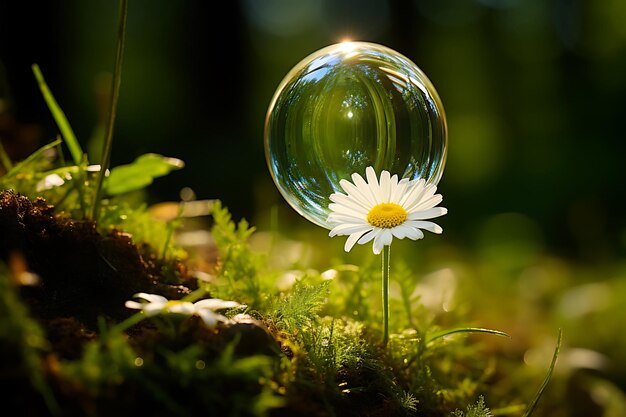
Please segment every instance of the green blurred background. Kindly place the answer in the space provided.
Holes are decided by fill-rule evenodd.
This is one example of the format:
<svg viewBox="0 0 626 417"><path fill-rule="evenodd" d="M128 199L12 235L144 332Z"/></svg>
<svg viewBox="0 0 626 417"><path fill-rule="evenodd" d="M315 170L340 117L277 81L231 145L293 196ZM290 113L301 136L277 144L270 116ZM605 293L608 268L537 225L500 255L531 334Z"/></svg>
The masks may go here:
<svg viewBox="0 0 626 417"><path fill-rule="evenodd" d="M274 186L265 163L263 147L263 123L269 101L282 78L299 60L320 48L347 38L382 43L411 58L431 79L442 98L449 122L449 159L439 188L451 213L441 220L448 240L471 246L514 244L594 263L619 259L626 249L626 230L623 155L626 96L626 3L622 0L375 0L353 1L309 0L248 0L219 2L197 1L131 0L120 102L113 151L113 165L128 163L141 153L154 152L183 159L187 167L157 181L150 190L153 201L176 200L181 187L191 187L199 198L220 198L236 216L264 225L269 208L278 204L282 219L318 235L326 233L300 219L287 207ZM37 62L85 148L102 113L102 80L113 66L118 2L69 0L42 2L1 0L0 5L0 91L5 112L10 111L16 122L4 128L4 141L14 140L27 126L40 129L36 141L30 136L29 148L51 140L57 131L35 84L29 65Z"/></svg>

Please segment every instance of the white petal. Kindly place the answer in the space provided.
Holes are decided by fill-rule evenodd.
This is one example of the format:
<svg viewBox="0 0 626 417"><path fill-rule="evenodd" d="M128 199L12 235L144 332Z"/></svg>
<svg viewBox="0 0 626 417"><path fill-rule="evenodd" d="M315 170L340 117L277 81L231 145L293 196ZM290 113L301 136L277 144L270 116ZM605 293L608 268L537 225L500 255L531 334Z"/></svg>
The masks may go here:
<svg viewBox="0 0 626 417"><path fill-rule="evenodd" d="M343 201L338 201L334 203L330 203L332 204L336 204L344 207L351 210L355 213L359 213L366 216L370 209L363 206L353 198L349 197ZM329 207L330 209L330 205L329 203Z"/></svg>
<svg viewBox="0 0 626 417"><path fill-rule="evenodd" d="M344 198L348 198L348 196L349 195L338 192L335 192L331 194L329 198L332 201L330 202L338 203L342 201L343 201Z"/></svg>
<svg viewBox="0 0 626 417"><path fill-rule="evenodd" d="M365 182L364 178L359 174L357 173L353 173L351 176L352 179L355 186L356 185L358 188L360 182Z"/></svg>
<svg viewBox="0 0 626 417"><path fill-rule="evenodd" d="M393 239L393 234L392 234L390 229L384 229L382 233L381 234L380 238L384 246L387 246L391 244Z"/></svg>
<svg viewBox="0 0 626 417"><path fill-rule="evenodd" d="M382 245L379 245L379 241L375 240L373 246L373 253L376 255L380 254L382 251Z"/></svg>
<svg viewBox="0 0 626 417"><path fill-rule="evenodd" d="M373 228L373 229L362 236L358 241L359 244L363 244L367 243L373 239L380 234L381 230L382 229L377 228Z"/></svg>
<svg viewBox="0 0 626 417"><path fill-rule="evenodd" d="M195 313L200 317L207 327L212 328L216 326L218 319L218 314L217 314L210 310L200 310Z"/></svg>
<svg viewBox="0 0 626 417"><path fill-rule="evenodd" d="M340 192L335 192L331 194L329 198L330 198L331 201L336 202L335 199L335 198L348 197L348 195Z"/></svg>
<svg viewBox="0 0 626 417"><path fill-rule="evenodd" d="M366 216L358 217L351 216L338 213L331 213L327 218L327 222L334 224L352 223L353 224L368 224L366 220Z"/></svg>
<svg viewBox="0 0 626 417"><path fill-rule="evenodd" d="M390 180L391 190L395 190L399 182L397 173L396 175L395 173L391 178Z"/></svg>
<svg viewBox="0 0 626 417"><path fill-rule="evenodd" d="M377 204L375 194L369 185L363 178L363 177L355 173L351 176L355 185L367 201L369 208Z"/></svg>
<svg viewBox="0 0 626 417"><path fill-rule="evenodd" d="M129 300L125 302L125 307L133 309L137 309L141 310L145 304L144 304Z"/></svg>
<svg viewBox="0 0 626 417"><path fill-rule="evenodd" d="M421 210L426 210L434 207L438 204L442 202L443 198L441 194L437 194L427 198L423 198L411 206L406 207L407 212L411 212Z"/></svg>
<svg viewBox="0 0 626 417"><path fill-rule="evenodd" d="M372 228L372 226L367 224L340 224L331 230L332 237L338 235L348 235L359 232L362 234Z"/></svg>
<svg viewBox="0 0 626 417"><path fill-rule="evenodd" d="M402 178L404 179L400 180L395 188L392 187L392 190L390 198L390 202L398 204L400 203L400 199L403 197L406 190L410 183L410 180L406 178Z"/></svg>
<svg viewBox="0 0 626 417"><path fill-rule="evenodd" d="M383 229L379 235L374 239L373 250L374 254L380 254L384 246L387 246L391 244L393 236L389 229Z"/></svg>
<svg viewBox="0 0 626 417"><path fill-rule="evenodd" d="M329 233L329 237L333 237L339 235L344 235L353 233L355 232L346 233L342 233L342 231L345 225L346 226L352 227L361 226L365 227L368 225L364 224L360 224L352 222L349 223L347 222L343 223L341 223L335 224Z"/></svg>
<svg viewBox="0 0 626 417"><path fill-rule="evenodd" d="M347 194L353 197L359 201L362 205L367 206L371 204L370 199L366 197L362 191L355 185L348 181L344 179L340 181L340 186L345 190Z"/></svg>
<svg viewBox="0 0 626 417"><path fill-rule="evenodd" d="M448 210L443 207L435 207L430 209L412 212L408 216L408 220L422 220L429 219L442 216L447 214Z"/></svg>
<svg viewBox="0 0 626 417"><path fill-rule="evenodd" d="M347 195L340 193L332 193L329 199L333 202L349 206L353 205L359 207L361 207L367 210L369 206L364 206L361 201L360 201L351 195Z"/></svg>
<svg viewBox="0 0 626 417"><path fill-rule="evenodd" d="M415 220L409 220L405 222L405 224L421 229L427 230L434 233L439 234L443 233L443 229L438 225L432 222Z"/></svg>
<svg viewBox="0 0 626 417"><path fill-rule="evenodd" d="M338 213L344 214L349 216L353 216L358 218L363 216L364 214L363 212L354 210L354 209L336 203L332 203L328 206L331 211ZM365 215L367 214L366 212Z"/></svg>
<svg viewBox="0 0 626 417"><path fill-rule="evenodd" d="M220 314L216 314L216 317L218 321L226 323L230 322L231 320L225 316Z"/></svg>
<svg viewBox="0 0 626 417"><path fill-rule="evenodd" d="M348 196L340 193L334 193L330 195L330 200L335 203L341 204L359 211L364 211L365 213L369 212L370 207L365 206L357 199L352 196Z"/></svg>
<svg viewBox="0 0 626 417"><path fill-rule="evenodd" d="M399 239L403 239L407 236L407 232L410 228L406 226L402 225L400 225L390 229L394 237Z"/></svg>
<svg viewBox="0 0 626 417"><path fill-rule="evenodd" d="M399 204L405 208L415 204L415 202L419 201L425 190L424 185L426 180L420 179L417 181L411 182L408 186L406 191L403 197L401 197Z"/></svg>
<svg viewBox="0 0 626 417"><path fill-rule="evenodd" d="M155 294L151 294L140 292L142 293L137 293L132 297L143 299L151 303L167 303L168 299L162 296Z"/></svg>
<svg viewBox="0 0 626 417"><path fill-rule="evenodd" d="M437 189L437 186L434 184L430 184L426 186L426 191L425 196L432 196L436 193Z"/></svg>
<svg viewBox="0 0 626 417"><path fill-rule="evenodd" d="M371 166L366 168L366 172L369 188L372 192L374 196L376 204L379 204L383 202L381 198L380 187L374 170Z"/></svg>
<svg viewBox="0 0 626 417"><path fill-rule="evenodd" d="M150 304L146 304L143 308L144 313L149 316L153 316L158 314L164 310L165 304L155 303L148 303Z"/></svg>
<svg viewBox="0 0 626 417"><path fill-rule="evenodd" d="M393 236L400 239L407 237L410 239L415 240L423 238L424 234L418 229L414 227L409 226L405 223L395 227L391 229Z"/></svg>
<svg viewBox="0 0 626 417"><path fill-rule="evenodd" d="M344 247L344 251L348 252L352 249L358 240L363 234L362 232L358 232L350 235L346 241Z"/></svg>
<svg viewBox="0 0 626 417"><path fill-rule="evenodd" d="M377 186L379 185L375 170L372 166L368 166L366 169L366 176L368 181L368 185L373 186Z"/></svg>
<svg viewBox="0 0 626 417"><path fill-rule="evenodd" d="M406 236L410 239L414 240L423 239L424 237L424 233L419 229L414 227L406 226L404 226L408 228Z"/></svg>
<svg viewBox="0 0 626 417"><path fill-rule="evenodd" d="M214 310L230 308L238 307L241 305L237 302L233 301L227 301L220 299L202 299L193 304L198 309L207 309Z"/></svg>
<svg viewBox="0 0 626 417"><path fill-rule="evenodd" d="M350 223L340 223L332 228L329 233L329 237L332 237L340 235L348 235L357 232L362 228L365 230L372 227L368 224ZM352 230L353 227L356 230Z"/></svg>
<svg viewBox="0 0 626 417"><path fill-rule="evenodd" d="M388 195L387 202L395 202L393 199L394 195L397 194L398 186L399 182L398 177L395 173L390 179L389 186L389 190Z"/></svg>
<svg viewBox="0 0 626 417"><path fill-rule="evenodd" d="M390 190L391 186L390 181L390 174L387 170L383 170L380 177L380 191L379 195L380 195L381 202L389 202L390 196Z"/></svg>
<svg viewBox="0 0 626 417"><path fill-rule="evenodd" d="M344 222L349 221L353 221L358 223L366 221L367 216L363 215L356 216L354 215L349 215L341 213L335 213L331 212L328 217L328 218L333 220L336 221Z"/></svg>

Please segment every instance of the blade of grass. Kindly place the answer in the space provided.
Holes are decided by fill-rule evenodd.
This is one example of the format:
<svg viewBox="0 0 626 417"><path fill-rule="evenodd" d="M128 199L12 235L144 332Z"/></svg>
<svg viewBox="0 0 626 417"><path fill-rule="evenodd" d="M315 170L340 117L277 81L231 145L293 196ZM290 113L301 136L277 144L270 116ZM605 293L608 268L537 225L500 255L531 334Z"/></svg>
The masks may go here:
<svg viewBox="0 0 626 417"><path fill-rule="evenodd" d="M58 145L57 146L57 150L59 158L60 165L62 166L66 166L66 163L64 154L62 150L62 145L60 144ZM61 136L57 135L57 139L58 138Z"/></svg>
<svg viewBox="0 0 626 417"><path fill-rule="evenodd" d="M76 165L80 164L83 158L83 151L64 113L57 102L46 83L39 67L37 64L33 64L32 69L46 103L54 119L69 150L73 160Z"/></svg>
<svg viewBox="0 0 626 417"><path fill-rule="evenodd" d="M76 187L79 197L78 201L81 215L81 218L85 218L89 209L88 202L85 197L86 193L85 191L88 190L87 183L87 171L88 163L86 154L84 154L83 158L79 166L78 172L76 175L76 181L77 187Z"/></svg>
<svg viewBox="0 0 626 417"><path fill-rule="evenodd" d="M34 152L25 159L19 163L13 166L13 167L6 175L7 178L18 173L27 165L38 158L44 153L50 149L55 147L62 142L60 139L58 139L46 145L45 145Z"/></svg>
<svg viewBox="0 0 626 417"><path fill-rule="evenodd" d="M105 138L99 172L96 181L96 189L94 202L91 206L90 218L97 222L100 212L103 184L105 176L110 164L110 158L111 154L113 133L118 103L121 80L121 71L122 67L128 4L128 0L120 0L118 22L117 43L114 72L111 87L111 98L107 125L105 131Z"/></svg>
<svg viewBox="0 0 626 417"><path fill-rule="evenodd" d="M444 330L427 336L426 340L426 344L430 344L435 340L452 334L461 333L485 333L490 334L507 337L511 337L509 335L503 332L495 330L482 328L453 328L455 329Z"/></svg>
<svg viewBox="0 0 626 417"><path fill-rule="evenodd" d="M530 403L523 416L524 417L530 417L535 410L539 401L545 390L552 376L556 363L558 357L560 352L562 341L562 329L559 329L559 335L558 333L557 343L552 359L551 364L549 368L545 378L536 395L532 402Z"/></svg>

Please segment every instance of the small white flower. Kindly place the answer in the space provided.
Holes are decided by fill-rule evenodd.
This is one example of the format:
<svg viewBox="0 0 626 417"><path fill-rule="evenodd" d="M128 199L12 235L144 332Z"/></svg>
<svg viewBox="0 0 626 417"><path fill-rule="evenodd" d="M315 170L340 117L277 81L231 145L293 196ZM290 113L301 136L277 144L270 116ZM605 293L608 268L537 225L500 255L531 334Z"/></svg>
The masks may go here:
<svg viewBox="0 0 626 417"><path fill-rule="evenodd" d="M228 322L231 320L215 311L218 310L244 306L234 301L227 301L219 299L204 299L194 303L195 310L195 314L199 316L208 327L215 327L218 322Z"/></svg>
<svg viewBox="0 0 626 417"><path fill-rule="evenodd" d="M218 322L229 322L228 318L216 312L218 310L245 306L233 301L227 301L219 299L205 299L192 303L187 301L175 300L170 300L160 295L144 293L138 293L133 296L140 299L147 301L142 303L130 300L124 304L128 308L142 310L146 316L151 317L159 314L170 313L188 315L196 315L201 318L206 325L212 328L216 326Z"/></svg>
<svg viewBox="0 0 626 417"><path fill-rule="evenodd" d="M327 220L333 228L329 233L329 237L349 235L344 248L348 253L356 243L363 244L373 241L373 252L378 255L386 245L390 245L394 237L401 239L407 237L413 240L422 239L424 235L420 228L440 235L444 229L434 223L426 220L447 214L447 208L436 207L443 199L440 194L436 194L436 185L426 185L424 179L415 180L403 179L399 180L397 175L391 176L388 171L382 170L379 181L373 168L369 166L366 170L367 181L357 173L352 174L352 182L341 180L340 185L346 193L334 193L329 197L332 202L329 206L331 212Z"/></svg>

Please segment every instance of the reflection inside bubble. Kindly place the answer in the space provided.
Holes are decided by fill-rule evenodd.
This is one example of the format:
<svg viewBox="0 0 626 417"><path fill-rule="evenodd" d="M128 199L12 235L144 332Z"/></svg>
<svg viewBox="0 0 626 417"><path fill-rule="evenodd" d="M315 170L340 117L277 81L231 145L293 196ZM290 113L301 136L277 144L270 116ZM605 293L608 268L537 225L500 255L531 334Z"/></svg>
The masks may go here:
<svg viewBox="0 0 626 417"><path fill-rule="evenodd" d="M269 168L278 188L289 204L299 213L314 223L327 228L329 195L340 190L339 182L355 172L364 174L365 168L371 165L378 171L385 169L402 177L414 179L423 178L432 183L439 182L445 163L447 135L444 111L434 87L417 66L404 56L384 46L362 42L350 42L330 46L310 55L293 68L280 85L268 109L265 130L265 150Z"/></svg>

